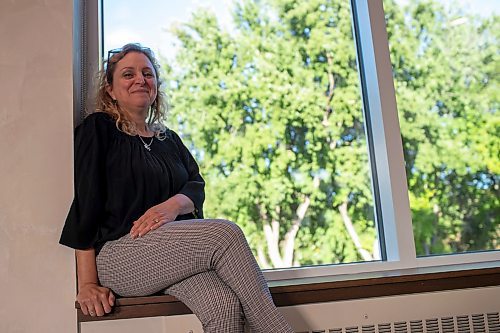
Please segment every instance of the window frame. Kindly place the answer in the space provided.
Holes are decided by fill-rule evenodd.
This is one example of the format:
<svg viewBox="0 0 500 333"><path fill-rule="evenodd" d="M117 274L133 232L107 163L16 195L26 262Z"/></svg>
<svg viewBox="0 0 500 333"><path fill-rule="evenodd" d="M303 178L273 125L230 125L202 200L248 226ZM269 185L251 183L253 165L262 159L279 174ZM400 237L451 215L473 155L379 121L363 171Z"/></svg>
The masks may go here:
<svg viewBox="0 0 500 333"><path fill-rule="evenodd" d="M500 266L500 251L469 252L417 257L415 247L407 182L404 165L403 148L398 116L383 4L383 0L350 0L351 4L353 32L356 44L358 71L360 77L366 135L368 142L374 200L376 223L383 260L352 263L265 270L264 275L268 281L290 280L320 277L350 275L362 273L378 273L415 268L432 268L445 270L446 266L485 263L489 265ZM93 81L92 76L100 64L103 48L101 35L103 22L102 0L74 1L74 73L74 114L75 124L79 123L83 116L85 107L91 99L89 95Z"/></svg>

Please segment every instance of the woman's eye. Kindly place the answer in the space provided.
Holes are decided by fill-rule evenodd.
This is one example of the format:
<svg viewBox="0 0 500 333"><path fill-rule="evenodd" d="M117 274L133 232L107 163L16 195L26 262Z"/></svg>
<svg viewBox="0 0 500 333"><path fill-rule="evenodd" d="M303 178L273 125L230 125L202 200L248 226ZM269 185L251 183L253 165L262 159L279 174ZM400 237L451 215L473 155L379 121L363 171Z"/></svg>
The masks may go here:
<svg viewBox="0 0 500 333"><path fill-rule="evenodd" d="M133 77L132 73L129 73L127 72L123 74L123 77L128 78L132 78Z"/></svg>
<svg viewBox="0 0 500 333"><path fill-rule="evenodd" d="M144 77L148 78L152 78L153 76L153 74L148 72L147 72L143 74L144 76Z"/></svg>

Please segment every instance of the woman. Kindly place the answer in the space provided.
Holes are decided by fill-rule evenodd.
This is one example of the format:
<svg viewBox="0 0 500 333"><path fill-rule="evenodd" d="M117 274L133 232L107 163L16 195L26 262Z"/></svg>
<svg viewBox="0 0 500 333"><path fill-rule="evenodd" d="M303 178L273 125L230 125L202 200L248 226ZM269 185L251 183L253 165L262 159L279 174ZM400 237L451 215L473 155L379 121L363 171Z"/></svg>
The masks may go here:
<svg viewBox="0 0 500 333"><path fill-rule="evenodd" d="M121 49L110 51L106 67L101 72L95 112L87 117L75 132L75 196L62 233L60 243L76 249L78 288L77 299L85 315L100 316L111 311L114 301L113 291L122 296L144 296L164 290L182 300L198 316L206 332L243 332L245 316L253 332L293 332L273 303L265 280L240 229L230 221L203 219L204 183L195 161L177 134L161 125L163 117L163 95L159 90L159 66L151 51L136 44L127 44Z"/></svg>

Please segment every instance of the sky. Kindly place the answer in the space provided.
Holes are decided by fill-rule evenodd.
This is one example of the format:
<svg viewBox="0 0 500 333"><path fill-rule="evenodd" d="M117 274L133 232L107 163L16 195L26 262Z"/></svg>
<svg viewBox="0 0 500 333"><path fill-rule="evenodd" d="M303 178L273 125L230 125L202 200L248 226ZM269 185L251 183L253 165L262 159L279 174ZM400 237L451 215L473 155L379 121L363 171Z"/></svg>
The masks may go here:
<svg viewBox="0 0 500 333"><path fill-rule="evenodd" d="M232 22L231 12L233 0L108 0L104 0L104 6L103 10L105 19L104 25L105 43L104 47L106 51L110 49L122 46L129 42L138 42L149 47L159 56L169 59L174 59L177 42L169 30L172 25L189 21L192 12L197 8L202 7L211 9L217 15L220 26L230 31ZM483 16L488 16L492 13L500 14L500 0L440 0L445 6L460 5L474 13ZM412 0L397 0L402 4L410 2Z"/></svg>
<svg viewBox="0 0 500 333"><path fill-rule="evenodd" d="M138 42L145 46L150 47L155 53L169 59L174 58L176 41L169 30L173 25L189 21L193 12L199 7L211 9L217 15L221 28L230 29L232 19L231 14L232 0L144 0L140 1L134 0L104 0L105 4L103 9L105 20L104 24L105 42L105 50L119 47L129 42Z"/></svg>

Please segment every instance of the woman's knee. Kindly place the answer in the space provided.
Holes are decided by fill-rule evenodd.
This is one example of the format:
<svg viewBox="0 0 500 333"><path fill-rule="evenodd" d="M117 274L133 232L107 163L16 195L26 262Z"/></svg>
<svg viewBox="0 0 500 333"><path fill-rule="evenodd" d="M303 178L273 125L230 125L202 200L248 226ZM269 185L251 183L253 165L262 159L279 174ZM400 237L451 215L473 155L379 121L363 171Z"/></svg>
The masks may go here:
<svg viewBox="0 0 500 333"><path fill-rule="evenodd" d="M239 226L235 223L231 221L227 220L213 220L214 224L215 222L216 227L220 233L218 236L225 236L230 240L239 239L246 240L245 236L243 232Z"/></svg>

